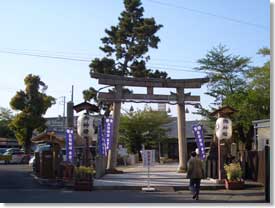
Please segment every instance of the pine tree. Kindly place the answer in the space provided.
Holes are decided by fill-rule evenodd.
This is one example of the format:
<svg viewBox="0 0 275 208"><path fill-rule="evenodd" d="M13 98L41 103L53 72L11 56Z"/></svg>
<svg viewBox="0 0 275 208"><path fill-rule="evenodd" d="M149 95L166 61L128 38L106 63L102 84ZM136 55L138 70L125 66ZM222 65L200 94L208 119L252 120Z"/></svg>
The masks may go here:
<svg viewBox="0 0 275 208"><path fill-rule="evenodd" d="M106 54L106 57L101 58L95 58L90 65L91 70L90 73L96 72L123 76L144 77L163 78L167 78L167 72L154 71L146 67L146 62L151 58L148 54L149 48L158 48L158 44L160 41L159 37L155 35L162 25L157 25L154 18L144 18L143 15L144 9L141 5L141 0L124 0L125 10L120 14L118 26L117 25L105 30L107 36L101 39L103 46L99 48Z"/></svg>

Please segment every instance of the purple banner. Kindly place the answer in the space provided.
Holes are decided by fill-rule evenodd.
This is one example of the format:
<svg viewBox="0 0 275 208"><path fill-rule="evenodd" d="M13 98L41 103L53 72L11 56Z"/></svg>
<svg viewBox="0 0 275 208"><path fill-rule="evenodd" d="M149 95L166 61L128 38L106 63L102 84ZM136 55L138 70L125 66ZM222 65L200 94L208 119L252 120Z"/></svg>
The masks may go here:
<svg viewBox="0 0 275 208"><path fill-rule="evenodd" d="M206 158L205 148L204 139L203 130L202 125L198 124L192 126L193 132L195 136L196 143L199 150L200 159L203 160L207 159Z"/></svg>
<svg viewBox="0 0 275 208"><path fill-rule="evenodd" d="M106 148L105 139L103 134L102 123L101 118L98 122L98 154L104 156L108 155L105 153L107 153Z"/></svg>
<svg viewBox="0 0 275 208"><path fill-rule="evenodd" d="M110 148L111 149L113 137L113 118L109 117L111 118L106 118L105 121L105 125L104 134L105 138L106 150L107 152Z"/></svg>
<svg viewBox="0 0 275 208"><path fill-rule="evenodd" d="M67 129L66 132L66 161L71 162L73 163L74 159L74 133L72 129Z"/></svg>

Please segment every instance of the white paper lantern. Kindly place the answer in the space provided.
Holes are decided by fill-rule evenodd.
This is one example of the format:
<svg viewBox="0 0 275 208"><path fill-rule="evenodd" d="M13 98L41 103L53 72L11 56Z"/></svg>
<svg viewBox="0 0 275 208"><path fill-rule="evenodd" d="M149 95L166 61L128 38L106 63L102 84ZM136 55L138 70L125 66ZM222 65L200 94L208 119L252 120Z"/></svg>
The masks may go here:
<svg viewBox="0 0 275 208"><path fill-rule="evenodd" d="M219 140L226 139L230 139L232 136L232 121L228 118L224 118L220 117L222 118L218 118L216 122L216 135Z"/></svg>
<svg viewBox="0 0 275 208"><path fill-rule="evenodd" d="M77 131L78 135L79 135L84 139L86 137L88 137L89 140L96 140L94 125L94 118L91 116L87 114L82 114L78 117L77 122Z"/></svg>

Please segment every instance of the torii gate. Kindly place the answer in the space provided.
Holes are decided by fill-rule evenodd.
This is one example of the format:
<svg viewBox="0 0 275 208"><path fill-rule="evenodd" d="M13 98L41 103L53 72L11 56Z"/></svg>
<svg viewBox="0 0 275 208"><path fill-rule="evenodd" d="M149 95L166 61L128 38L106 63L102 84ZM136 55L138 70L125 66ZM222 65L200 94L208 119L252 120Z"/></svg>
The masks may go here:
<svg viewBox="0 0 275 208"><path fill-rule="evenodd" d="M97 73L91 73L91 77L98 79L98 84L109 85L115 87L115 92L111 93L106 93L102 92L98 94L98 99L102 101L106 101L113 102L113 117L114 121L113 142L110 151L109 149L107 169L111 170L115 169L117 157L117 153L116 152L118 136L120 116L121 102L134 102L138 101L142 102L159 103L167 103L176 102L173 104L177 104L178 116L177 122L178 126L178 137L179 159L179 166L177 172L185 172L187 169L187 144L185 128L185 101L198 102L200 101L200 96L191 96L191 93L184 94L185 88L201 88L202 84L203 84L209 81L209 78L183 79L169 79L147 78L137 78L125 77L114 75L105 74ZM123 93L123 86L142 87L147 87L147 94L139 94ZM166 95L154 94L153 88L176 88L177 92L170 95Z"/></svg>

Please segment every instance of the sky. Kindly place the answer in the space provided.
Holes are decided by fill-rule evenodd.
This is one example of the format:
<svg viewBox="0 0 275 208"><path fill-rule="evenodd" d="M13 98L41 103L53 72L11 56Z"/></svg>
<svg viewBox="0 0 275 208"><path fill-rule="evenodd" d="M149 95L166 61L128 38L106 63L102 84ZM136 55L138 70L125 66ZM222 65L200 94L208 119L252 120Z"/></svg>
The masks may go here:
<svg viewBox="0 0 275 208"><path fill-rule="evenodd" d="M45 117L53 117L63 114L62 97L66 96L66 102L71 99L71 86L74 85L74 103L77 104L83 101L82 91L91 87L97 88L101 87L95 79L91 79L89 73L89 66L90 60L105 55L98 49L102 45L100 39L105 36L104 30L118 24L118 18L123 9L123 0L103 0L99 1L91 0L68 1L63 0L57 1L14 0L1 2L0 15L1 32L0 37L0 68L1 72L0 81L0 107L10 108L9 102L18 90L24 89L24 77L31 73L39 76L48 86L47 94L57 98L57 103L48 110ZM262 47L270 47L270 2L266 0L244 0L240 1L234 0L229 1L221 0L176 0L172 1L164 0L142 0L143 6L145 10L144 17L154 17L157 23L164 25L157 34L161 40L157 49L150 49L149 54L152 58L148 64L151 68L166 70L169 76L176 79L203 78L206 74L194 71L193 68L197 66L196 61L204 57L209 50L221 43L227 46L232 54L251 58L251 65L262 65L266 60L255 53ZM214 99L204 94L208 89L205 84L201 89L186 89L186 92L201 96L201 106L208 108ZM187 120L200 119L200 116L192 114L195 110L192 106L186 106L190 113L186 114ZM127 103L122 105L122 112L129 109L132 104L135 110L142 109L144 105ZM172 89L157 89L155 93L169 94ZM172 116L175 116L177 111L175 106L169 106ZM134 92L140 93L146 90L134 88ZM151 108L155 109L157 105L153 104Z"/></svg>

